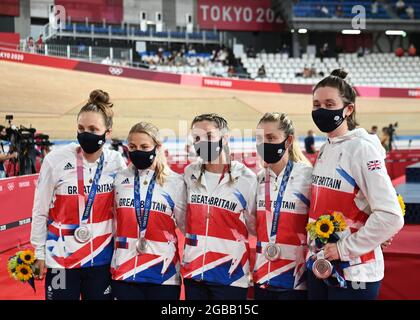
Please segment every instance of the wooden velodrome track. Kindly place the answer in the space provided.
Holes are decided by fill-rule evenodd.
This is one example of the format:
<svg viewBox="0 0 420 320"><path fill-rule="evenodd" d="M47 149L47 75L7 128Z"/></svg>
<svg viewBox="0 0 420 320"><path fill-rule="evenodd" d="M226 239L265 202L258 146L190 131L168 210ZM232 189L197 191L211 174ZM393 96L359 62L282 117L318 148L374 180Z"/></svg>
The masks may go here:
<svg viewBox="0 0 420 320"><path fill-rule="evenodd" d="M177 132L182 128L188 126L193 116L203 113L216 112L226 117L232 130L254 129L261 114L267 111L287 112L294 121L298 135L304 135L308 129L315 127L310 116L311 106L311 96L298 94L261 93L192 87L129 79L42 67L9 62L0 62L0 124L5 124L5 114L14 114L14 125L32 126L49 135L53 139L75 139L76 123L76 114L92 89L101 88L109 93L114 103L115 118L114 123L114 137L125 138L131 126L140 121L150 121L162 129L171 129ZM420 134L420 101L416 99L374 98L358 98L357 103L358 118L362 127L369 128L374 124L380 127L399 121L398 134L411 135ZM184 121L180 128L179 121Z"/></svg>

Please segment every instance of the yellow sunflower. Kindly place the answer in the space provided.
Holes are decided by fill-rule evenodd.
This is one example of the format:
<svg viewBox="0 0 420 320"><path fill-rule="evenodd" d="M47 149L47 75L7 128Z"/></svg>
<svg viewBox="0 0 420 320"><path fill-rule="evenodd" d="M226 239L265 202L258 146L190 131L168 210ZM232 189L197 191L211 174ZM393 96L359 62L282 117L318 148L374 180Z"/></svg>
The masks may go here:
<svg viewBox="0 0 420 320"><path fill-rule="evenodd" d="M25 264L21 264L16 267L16 275L19 281L28 281L33 276L31 268L27 265Z"/></svg>
<svg viewBox="0 0 420 320"><path fill-rule="evenodd" d="M15 274L8 268L7 270L10 277L13 279L17 280Z"/></svg>
<svg viewBox="0 0 420 320"><path fill-rule="evenodd" d="M35 259L33 252L30 250L20 251L19 257L22 261L24 263L29 265L34 263Z"/></svg>
<svg viewBox="0 0 420 320"><path fill-rule="evenodd" d="M313 228L315 224L315 222L308 222L307 227L306 225L306 230L307 232L311 231L312 227Z"/></svg>
<svg viewBox="0 0 420 320"><path fill-rule="evenodd" d="M11 278L17 280L16 273L15 275L15 271L17 264L17 257L15 256L11 258L10 258L7 265L7 270Z"/></svg>
<svg viewBox="0 0 420 320"><path fill-rule="evenodd" d="M338 226L338 231L344 231L346 228L347 227L346 222L344 218L341 213L337 212L334 212L333 215L335 221L337 222Z"/></svg>
<svg viewBox="0 0 420 320"><path fill-rule="evenodd" d="M330 235L334 232L334 226L332 221L328 218L323 218L325 219L321 219L316 222L316 234L320 237L328 239Z"/></svg>
<svg viewBox="0 0 420 320"><path fill-rule="evenodd" d="M406 211L406 206L403 198L402 195L399 194L398 197L398 201L402 211L403 216L405 215Z"/></svg>

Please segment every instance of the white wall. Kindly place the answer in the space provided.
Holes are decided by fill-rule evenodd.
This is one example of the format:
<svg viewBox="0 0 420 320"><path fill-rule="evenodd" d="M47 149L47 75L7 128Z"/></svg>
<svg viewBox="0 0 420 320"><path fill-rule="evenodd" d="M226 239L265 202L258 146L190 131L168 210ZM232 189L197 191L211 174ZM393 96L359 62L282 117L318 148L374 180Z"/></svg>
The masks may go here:
<svg viewBox="0 0 420 320"><path fill-rule="evenodd" d="M130 23L138 23L140 11L146 11L148 20L155 21L155 13L158 12L164 13L163 6L164 1L160 0L124 0L124 21ZM170 0L175 2L175 22L177 26L186 26L186 19L185 17L187 13L192 14L194 24L196 21L196 0ZM173 20L172 17L167 17L171 24L173 24ZM165 16L163 16L163 20L166 21Z"/></svg>
<svg viewBox="0 0 420 320"><path fill-rule="evenodd" d="M176 0L176 24L179 26L185 26L186 24L186 14L191 14L193 18L193 23L197 22L196 21L196 15L194 1L196 0Z"/></svg>
<svg viewBox="0 0 420 320"><path fill-rule="evenodd" d="M31 18L30 13L30 1L28 0L20 0L20 14L19 16L14 18L15 20L14 25L15 23L15 32L20 34L21 39L29 37L30 33Z"/></svg>
<svg viewBox="0 0 420 320"><path fill-rule="evenodd" d="M47 18L47 20L49 16L48 11L49 5L53 5L54 4L54 0L31 0L30 3L31 17L42 18Z"/></svg>
<svg viewBox="0 0 420 320"><path fill-rule="evenodd" d="M140 15L140 11L145 11L147 15L147 20L155 21L156 12L162 12L162 0L124 0L123 3L124 7L123 12L123 20L128 23L139 23Z"/></svg>

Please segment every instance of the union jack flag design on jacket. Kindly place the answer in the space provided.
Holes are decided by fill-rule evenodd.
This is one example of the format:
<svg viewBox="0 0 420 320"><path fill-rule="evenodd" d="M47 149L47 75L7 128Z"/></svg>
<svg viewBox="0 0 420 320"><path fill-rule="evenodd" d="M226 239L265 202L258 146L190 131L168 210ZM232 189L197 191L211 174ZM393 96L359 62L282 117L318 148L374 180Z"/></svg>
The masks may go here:
<svg viewBox="0 0 420 320"><path fill-rule="evenodd" d="M384 164L385 152L377 136L368 134L364 128L350 130L346 135L328 139L321 149L313 171L312 181L311 204L309 220L314 221L321 215L339 212L344 216L348 228L339 234L340 239L337 243L338 250L345 280L361 282L373 282L380 281L384 275L384 261L380 244L396 234L402 227L404 222L396 193ZM374 164L374 170L370 167L369 163ZM308 258L315 253L309 252Z"/></svg>
<svg viewBox="0 0 420 320"><path fill-rule="evenodd" d="M73 143L64 147L54 150L46 156L42 165L35 194L31 235L31 242L35 249L37 259L45 260L47 268L64 268L68 269L89 267L110 264L113 250L112 231L113 204L114 198L114 180L117 172L126 167L125 163L120 153L103 148L104 160L104 167L97 187L97 191L87 224L92 236L91 240L85 243L78 243L74 237L74 231L81 223L81 213L79 213L78 201L77 152L79 146ZM83 159L84 192L86 198L89 193L99 160L91 164Z"/></svg>
<svg viewBox="0 0 420 320"><path fill-rule="evenodd" d="M185 220L186 190L183 178L167 168L167 177L162 187L156 180L153 192L149 217L146 231L144 236L147 242L146 250L140 254L137 252L136 245L140 232L134 205L134 189L135 169L132 165L117 175L115 183L115 215L114 219L115 237L115 247L111 267L112 279L138 283L150 283L168 285L180 285L180 260L178 248L178 241L176 231L177 226L183 233ZM153 170L139 170L140 179L141 209L143 209L148 187L154 174Z"/></svg>
<svg viewBox="0 0 420 320"><path fill-rule="evenodd" d="M254 282L264 288L272 287L277 288L302 290L306 289L305 272L305 258L307 249L306 236L306 227L308 220L312 167L303 163L294 163L292 171L283 196L275 242L280 247L280 256L278 260L270 261L265 257L264 252L267 245L270 241L270 235L272 230L274 210L280 186L285 170L282 171L278 176L269 168L263 170L258 174L257 213L257 236L256 259L254 271ZM270 177L270 211L266 211L266 193L265 189L267 169Z"/></svg>
<svg viewBox="0 0 420 320"><path fill-rule="evenodd" d="M202 161L201 160L188 166L185 170L184 178L187 186L187 202L186 237L182 268L182 274L184 278L202 281L206 283L247 288L250 284L249 256L250 252L248 238L249 233L255 234L255 213L257 180L255 174L241 163L235 161L231 161L231 181L228 173L225 174L212 194L208 194L206 182L204 173L198 181L201 173Z"/></svg>

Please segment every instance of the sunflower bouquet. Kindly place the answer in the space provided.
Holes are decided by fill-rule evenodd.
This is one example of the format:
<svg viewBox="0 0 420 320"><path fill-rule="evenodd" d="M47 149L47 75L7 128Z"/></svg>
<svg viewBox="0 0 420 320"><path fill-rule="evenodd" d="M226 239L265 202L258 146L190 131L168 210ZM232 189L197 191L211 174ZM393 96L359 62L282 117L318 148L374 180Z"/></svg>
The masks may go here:
<svg viewBox="0 0 420 320"><path fill-rule="evenodd" d="M7 268L9 274L11 278L15 280L30 284L32 288L36 291L35 287L34 274L35 270L34 269L35 256L32 250L25 250L21 251L18 251L15 255L10 257L8 261Z"/></svg>
<svg viewBox="0 0 420 320"><path fill-rule="evenodd" d="M308 223L306 229L309 234L311 240L315 241L315 245L319 248L323 247L326 243L336 243L339 239L337 232L343 232L347 226L344 218L341 213L335 212L330 215L324 215L320 216L317 220Z"/></svg>

